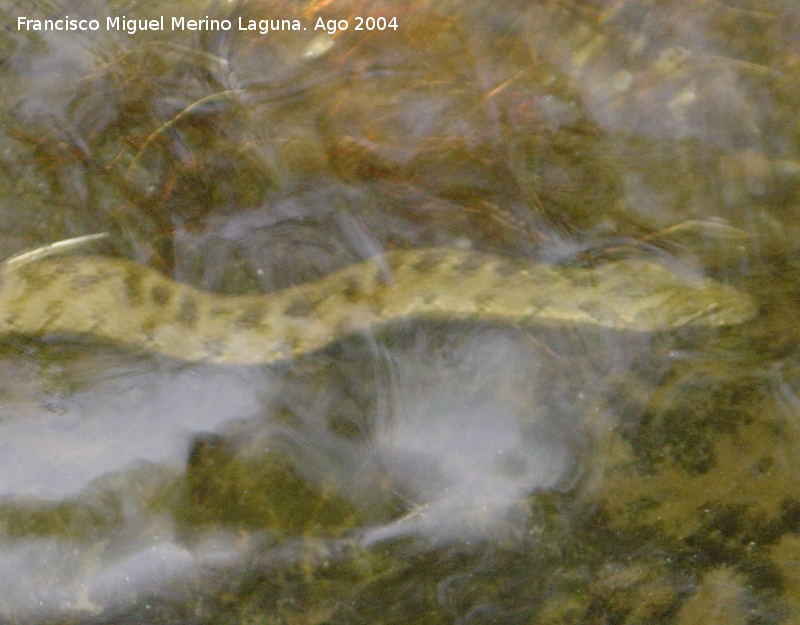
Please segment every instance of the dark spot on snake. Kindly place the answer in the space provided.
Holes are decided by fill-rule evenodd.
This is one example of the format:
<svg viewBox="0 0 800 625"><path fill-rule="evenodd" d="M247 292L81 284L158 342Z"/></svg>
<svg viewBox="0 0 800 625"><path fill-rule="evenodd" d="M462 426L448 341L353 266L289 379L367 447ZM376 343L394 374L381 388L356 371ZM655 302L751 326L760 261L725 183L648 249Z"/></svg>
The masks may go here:
<svg viewBox="0 0 800 625"><path fill-rule="evenodd" d="M46 272L59 275L66 275L73 274L78 271L79 268L76 259L70 258L63 258L55 262L49 264Z"/></svg>
<svg viewBox="0 0 800 625"><path fill-rule="evenodd" d="M125 290L125 294L129 304L133 306L141 306L144 302L143 272L137 267L129 267L125 273L123 280Z"/></svg>
<svg viewBox="0 0 800 625"><path fill-rule="evenodd" d="M218 340L212 340L206 341L203 345L203 349L207 355L218 356L222 354L224 345L222 341Z"/></svg>
<svg viewBox="0 0 800 625"><path fill-rule="evenodd" d="M439 266L443 260L443 255L439 252L435 252L431 251L422 253L421 257L413 264L413 268L419 273L424 274L432 272L435 268Z"/></svg>
<svg viewBox="0 0 800 625"><path fill-rule="evenodd" d="M152 287L150 294L153 303L163 307L169 304L172 294L171 289L164 285L159 284Z"/></svg>
<svg viewBox="0 0 800 625"><path fill-rule="evenodd" d="M52 323L63 314L64 310L64 306L63 302L59 301L52 301L45 307L45 311L47 315L47 320L44 325L48 325ZM45 326L44 331L47 332L47 328Z"/></svg>
<svg viewBox="0 0 800 625"><path fill-rule="evenodd" d="M480 270L484 266L485 262L483 259L475 255L468 255L463 258L455 268L455 272L463 277L466 277Z"/></svg>
<svg viewBox="0 0 800 625"><path fill-rule="evenodd" d="M212 307L209 312L209 315L214 318L222 316L231 316L234 312L228 304L217 304Z"/></svg>
<svg viewBox="0 0 800 625"><path fill-rule="evenodd" d="M510 263L503 262L499 263L493 268L495 273L502 278L507 278L519 272L520 268Z"/></svg>
<svg viewBox="0 0 800 625"><path fill-rule="evenodd" d="M574 287L588 287L593 286L596 282L596 278L592 273L588 272L583 273L575 272L570 272L569 277L571 282Z"/></svg>
<svg viewBox="0 0 800 625"><path fill-rule="evenodd" d="M158 326L158 320L151 318L149 318L142 323L141 328L141 332L144 339L145 343L152 344L155 340L155 330Z"/></svg>
<svg viewBox="0 0 800 625"><path fill-rule="evenodd" d="M318 294L318 296L311 300L308 300L308 304L312 310L316 313L318 308L330 297L330 293L322 293Z"/></svg>
<svg viewBox="0 0 800 625"><path fill-rule="evenodd" d="M395 251L387 253L383 258L385 263L384 270L388 270L388 272L393 274L405 266L406 266L407 262L402 252Z"/></svg>
<svg viewBox="0 0 800 625"><path fill-rule="evenodd" d="M103 281L103 277L98 275L84 275L78 274L73 277L70 282L73 289L80 291L85 291Z"/></svg>
<svg viewBox="0 0 800 625"><path fill-rule="evenodd" d="M596 301L586 301L578 304L577 308L582 311L586 312L592 319L602 319L603 315L602 314L601 308Z"/></svg>
<svg viewBox="0 0 800 625"><path fill-rule="evenodd" d="M261 327L264 315L264 310L262 306L253 305L247 307L236 317L235 322L238 326L248 329L253 329Z"/></svg>
<svg viewBox="0 0 800 625"><path fill-rule="evenodd" d="M298 317L302 318L311 316L313 314L313 310L309 303L304 299L296 299L290 303L284 310L284 314L291 317Z"/></svg>
<svg viewBox="0 0 800 625"><path fill-rule="evenodd" d="M348 319L344 319L336 324L335 331L336 336L342 337L350 335L354 333L354 328L352 320Z"/></svg>
<svg viewBox="0 0 800 625"><path fill-rule="evenodd" d="M368 259L361 264L362 271L360 272L362 275L361 279L366 283L374 282L378 286L388 286L394 283L394 274L400 269L407 264L395 253L388 253L381 257L376 257Z"/></svg>
<svg viewBox="0 0 800 625"><path fill-rule="evenodd" d="M303 341L301 337L297 336L292 336L288 341L290 348L292 356L298 356L302 355L303 351Z"/></svg>
<svg viewBox="0 0 800 625"><path fill-rule="evenodd" d="M20 274L28 284L32 284L34 288L42 289L47 287L57 279L58 277L57 271L47 272L41 271L39 267L30 266L20 270Z"/></svg>
<svg viewBox="0 0 800 625"><path fill-rule="evenodd" d="M365 290L364 286L359 279L353 276L348 276L345 281L342 293L347 301L352 302L359 300L363 297Z"/></svg>
<svg viewBox="0 0 800 625"><path fill-rule="evenodd" d="M490 291L486 292L482 292L475 295L473 299L477 305L483 307L490 303L496 298L496 294Z"/></svg>
<svg viewBox="0 0 800 625"><path fill-rule="evenodd" d="M189 328L193 328L197 324L198 318L198 307L195 298L191 296L186 296L182 302L176 317L176 320L181 324Z"/></svg>

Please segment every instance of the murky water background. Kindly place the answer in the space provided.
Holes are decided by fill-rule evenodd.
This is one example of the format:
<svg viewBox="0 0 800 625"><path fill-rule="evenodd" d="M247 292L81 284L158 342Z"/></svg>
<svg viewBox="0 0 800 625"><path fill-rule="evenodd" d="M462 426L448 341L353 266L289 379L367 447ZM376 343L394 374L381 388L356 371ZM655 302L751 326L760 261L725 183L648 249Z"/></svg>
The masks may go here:
<svg viewBox="0 0 800 625"><path fill-rule="evenodd" d="M0 360L0 621L61 623L791 623L800 618L800 369L798 343L800 14L792 2L364 2L75 3L9 2L1 5L0 255L92 232L112 233L97 251L124 254L199 287L226 292L268 291L307 281L383 249L433 245L467 247L552 263L578 264L616 257L651 257L691 276L705 273L748 292L761 304L760 316L744 325L701 333L630 334L586 328L515 328L410 322L381 333L353 336L306 358L272 367L193 367L86 341L5 339ZM27 32L16 29L16 18L124 15L140 19L156 16L299 19L309 30L297 32ZM355 15L397 17L397 30L314 32L316 16L354 21Z"/></svg>

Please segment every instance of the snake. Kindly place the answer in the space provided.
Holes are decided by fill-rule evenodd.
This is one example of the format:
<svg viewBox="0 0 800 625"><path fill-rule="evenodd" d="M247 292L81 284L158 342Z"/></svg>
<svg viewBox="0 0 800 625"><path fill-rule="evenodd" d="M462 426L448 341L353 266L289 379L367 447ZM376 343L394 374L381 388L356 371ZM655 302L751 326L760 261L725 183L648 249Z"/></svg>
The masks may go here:
<svg viewBox="0 0 800 625"><path fill-rule="evenodd" d="M0 338L18 336L41 338L80 337L189 362L240 365L270 364L307 355L347 336L410 320L467 321L521 325L584 326L636 332L655 332L687 327L717 327L742 323L756 315L756 303L744 292L708 277L687 275L650 259L619 259L588 267L547 265L483 252L453 248L421 248L389 251L352 264L318 279L268 293L240 295L218 294L178 282L151 268L122 257L87 254L52 255L29 262L6 262L0 266Z"/></svg>

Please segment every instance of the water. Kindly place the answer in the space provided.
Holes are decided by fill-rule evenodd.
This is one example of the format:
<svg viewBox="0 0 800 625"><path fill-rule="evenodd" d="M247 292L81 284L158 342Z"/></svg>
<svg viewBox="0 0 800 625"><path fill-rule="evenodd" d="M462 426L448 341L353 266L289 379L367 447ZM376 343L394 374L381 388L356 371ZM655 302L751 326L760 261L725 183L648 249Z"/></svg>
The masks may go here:
<svg viewBox="0 0 800 625"><path fill-rule="evenodd" d="M304 359L267 368L191 366L86 342L7 340L0 357L0 621L78 623L792 623L800 614L799 414L797 217L800 194L797 110L800 16L792 3L461 2L414 4L184 3L166 8L143 2L2 5L0 251L3 255L89 232L110 231L108 247L206 289L233 292L267 291L309 280L382 249L425 245L468 247L553 263L579 264L615 257L651 257L690 276L705 273L750 293L761 304L758 318L740 326L699 333L630 334L577 327L527 329L466 324L408 324L348 338ZM18 31L17 16L52 18L64 14L104 18L108 15L299 19L308 31L54 32ZM355 31L355 16L397 16L398 30ZM352 23L334 34L312 29L318 14Z"/></svg>

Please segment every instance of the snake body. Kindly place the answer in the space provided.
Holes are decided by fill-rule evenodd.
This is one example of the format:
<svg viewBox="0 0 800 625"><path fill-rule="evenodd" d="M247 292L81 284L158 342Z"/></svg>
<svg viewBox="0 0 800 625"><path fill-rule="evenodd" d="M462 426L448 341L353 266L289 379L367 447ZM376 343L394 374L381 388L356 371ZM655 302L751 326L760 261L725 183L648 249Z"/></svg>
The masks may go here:
<svg viewBox="0 0 800 625"><path fill-rule="evenodd" d="M350 266L314 281L267 294L234 296L209 293L172 280L154 270L122 258L99 256L54 256L33 262L0 265L0 335L88 337L185 361L239 364L267 364L306 354L353 333L408 319L468 320L522 324L574 324L635 331L667 330L685 326L718 326L740 323L755 315L755 304L746 294L707 278L688 278L649 260L619 260L588 269L529 264L489 254L458 250L435 248L393 251Z"/></svg>

